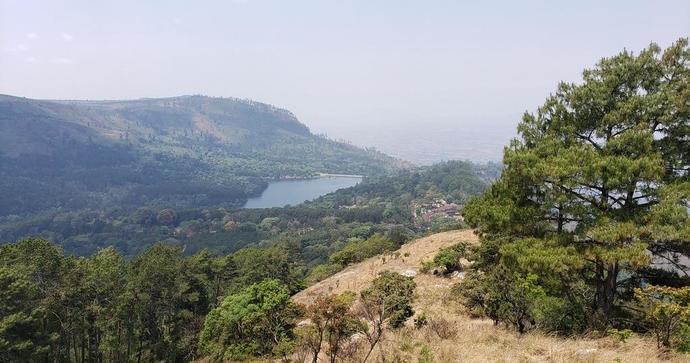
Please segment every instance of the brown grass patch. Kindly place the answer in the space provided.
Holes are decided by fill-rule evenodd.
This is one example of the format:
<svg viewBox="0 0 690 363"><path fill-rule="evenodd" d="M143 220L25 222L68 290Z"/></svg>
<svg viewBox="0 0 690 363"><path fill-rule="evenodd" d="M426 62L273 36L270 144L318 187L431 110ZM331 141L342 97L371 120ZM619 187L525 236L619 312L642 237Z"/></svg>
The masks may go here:
<svg viewBox="0 0 690 363"><path fill-rule="evenodd" d="M655 342L648 337L634 336L623 343L610 338L567 338L552 336L538 332L531 332L521 335L500 326L495 326L488 319L474 319L465 314L462 307L451 298L450 289L461 278L450 278L418 273L422 261L432 258L438 250L461 241L476 243L477 239L471 230L440 233L416 240L401 247L398 259L392 254L387 255L385 261L379 256L349 267L343 271L297 294L294 299L303 304L310 303L317 295L350 291L358 292L367 287L380 271L390 270L402 273L412 270L416 272L415 280L417 287L414 307L417 314L425 312L430 322L419 329L414 328L413 318L401 330L385 333L380 349L376 348L370 362L404 362L417 363L423 346L429 348L436 363L465 362L551 362L555 363L586 362L625 362L636 363L659 362L690 362L690 356L678 353L666 352L657 349ZM344 362L361 362L363 350L353 352Z"/></svg>

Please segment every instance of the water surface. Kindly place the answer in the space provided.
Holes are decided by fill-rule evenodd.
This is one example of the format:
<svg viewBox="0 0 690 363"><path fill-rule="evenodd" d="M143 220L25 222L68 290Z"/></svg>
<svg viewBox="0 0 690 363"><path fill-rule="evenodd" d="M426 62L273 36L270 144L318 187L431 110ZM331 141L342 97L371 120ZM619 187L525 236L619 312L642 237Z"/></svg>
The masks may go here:
<svg viewBox="0 0 690 363"><path fill-rule="evenodd" d="M350 187L355 185L361 181L361 177L349 176L323 176L318 178L308 179L271 181L264 192L260 196L248 199L243 208L262 208L283 207L287 205L296 205L301 203L335 191L339 189Z"/></svg>

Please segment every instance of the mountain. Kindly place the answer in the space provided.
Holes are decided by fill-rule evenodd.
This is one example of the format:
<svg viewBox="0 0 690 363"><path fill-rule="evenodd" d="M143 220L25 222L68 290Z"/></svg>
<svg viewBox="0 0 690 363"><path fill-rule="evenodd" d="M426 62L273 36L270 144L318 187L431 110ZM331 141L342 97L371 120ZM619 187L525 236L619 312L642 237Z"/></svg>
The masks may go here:
<svg viewBox="0 0 690 363"><path fill-rule="evenodd" d="M0 95L0 216L18 215L52 209L71 210L86 208L141 206L197 207L215 205L240 206L248 196L257 194L265 188L267 180L286 177L308 177L320 172L378 175L403 167L404 163L373 150L366 150L315 135L290 112L267 104L247 100L195 96L119 101L47 101Z"/></svg>

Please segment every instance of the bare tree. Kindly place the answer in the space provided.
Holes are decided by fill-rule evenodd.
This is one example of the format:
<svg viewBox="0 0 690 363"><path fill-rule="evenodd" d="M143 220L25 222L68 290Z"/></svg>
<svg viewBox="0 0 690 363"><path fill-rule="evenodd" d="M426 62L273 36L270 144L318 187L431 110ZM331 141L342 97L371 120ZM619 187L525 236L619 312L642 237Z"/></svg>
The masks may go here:
<svg viewBox="0 0 690 363"><path fill-rule="evenodd" d="M340 353L343 346L350 338L354 333L361 330L361 325L359 321L351 312L352 305L355 298L354 294L347 294L324 296L317 298L315 302L306 309L310 324L302 327L300 335L304 346L308 348L312 355L312 362L316 363L325 341L328 347L327 352L330 362L335 363Z"/></svg>

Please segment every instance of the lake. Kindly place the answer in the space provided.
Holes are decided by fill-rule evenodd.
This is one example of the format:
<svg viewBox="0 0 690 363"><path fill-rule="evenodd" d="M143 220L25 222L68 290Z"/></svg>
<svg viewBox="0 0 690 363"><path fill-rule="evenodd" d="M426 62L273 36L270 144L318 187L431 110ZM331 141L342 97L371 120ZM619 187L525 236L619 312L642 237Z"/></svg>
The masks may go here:
<svg viewBox="0 0 690 363"><path fill-rule="evenodd" d="M339 189L351 187L359 183L362 178L355 176L323 176L311 179L283 180L269 182L267 189L259 196L248 199L243 208L263 208L282 207L286 205L296 205L306 201L312 200L321 196L335 191Z"/></svg>

